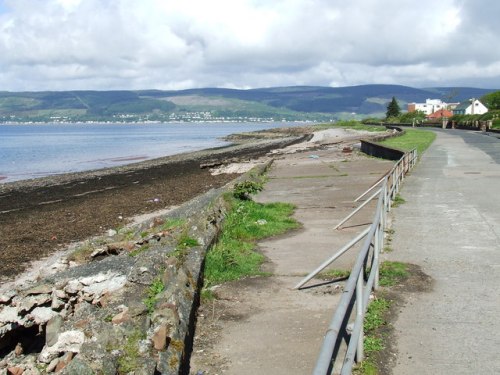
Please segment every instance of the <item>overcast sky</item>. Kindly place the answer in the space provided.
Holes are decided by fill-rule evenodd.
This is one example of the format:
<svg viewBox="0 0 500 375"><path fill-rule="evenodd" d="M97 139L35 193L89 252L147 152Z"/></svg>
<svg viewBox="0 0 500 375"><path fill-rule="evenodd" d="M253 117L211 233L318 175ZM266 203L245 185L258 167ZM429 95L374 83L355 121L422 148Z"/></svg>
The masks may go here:
<svg viewBox="0 0 500 375"><path fill-rule="evenodd" d="M199 87L220 87L243 88L300 85L344 86L375 83L400 84L418 87L462 85L489 88L500 88L500 1L496 0L182 0L0 0L0 91L95 89L179 89Z"/></svg>

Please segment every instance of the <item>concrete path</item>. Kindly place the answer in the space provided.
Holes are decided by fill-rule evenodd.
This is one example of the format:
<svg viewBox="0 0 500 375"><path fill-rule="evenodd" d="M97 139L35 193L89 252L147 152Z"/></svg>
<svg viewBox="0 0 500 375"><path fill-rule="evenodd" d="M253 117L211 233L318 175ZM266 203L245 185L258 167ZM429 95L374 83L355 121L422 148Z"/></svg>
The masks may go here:
<svg viewBox="0 0 500 375"><path fill-rule="evenodd" d="M433 291L428 293L408 295L408 304L402 310L395 325L399 355L393 373L397 375L404 374L500 374L500 183L500 140L478 133L446 130L438 132L437 138L405 183L401 193L407 202L395 210L393 252L385 256L391 259L417 264L435 280Z"/></svg>
<svg viewBox="0 0 500 375"><path fill-rule="evenodd" d="M317 358L324 334L334 312L341 290L341 283L300 291L292 290L293 286L362 230L372 219L374 208L369 207L347 224L351 227L338 231L332 228L356 206L353 200L393 166L392 162L367 157L354 153L342 153L343 145L329 144L347 136L341 132L336 137L331 134L319 134L315 139L320 143L309 145L319 149L298 150L290 149L291 154L278 155L268 175L264 191L255 198L262 202L290 202L297 206L294 217L303 225L302 229L259 243L260 249L268 259L263 269L272 273L271 277L250 279L225 284L216 290L219 299L213 305L207 304L203 306L199 316L199 326L212 327L212 331L198 331L191 366L192 373L249 375L266 374L280 375L307 374L312 372ZM339 260L330 268L341 269L351 269L358 248Z"/></svg>

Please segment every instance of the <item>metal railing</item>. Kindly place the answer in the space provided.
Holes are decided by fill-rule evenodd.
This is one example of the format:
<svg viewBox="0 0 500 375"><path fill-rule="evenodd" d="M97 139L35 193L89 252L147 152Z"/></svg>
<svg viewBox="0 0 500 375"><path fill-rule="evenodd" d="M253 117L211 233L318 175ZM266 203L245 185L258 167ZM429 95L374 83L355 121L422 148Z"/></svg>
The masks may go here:
<svg viewBox="0 0 500 375"><path fill-rule="evenodd" d="M339 353L343 338L348 345L341 366L340 375L346 375L351 374L354 362L361 362L363 358L363 342L364 338L363 325L364 318L372 290L376 290L379 285L379 255L384 243L384 233L386 222L386 216L407 172L414 166L417 160L417 150L412 150L404 155L393 167L390 171L359 197L355 201L365 196L377 186L382 185L376 192L335 228L338 228L362 208L371 200L378 197L375 215L370 227L366 229L302 280L295 288L300 288L340 256L364 238L363 244L347 280L339 303L326 332L313 375L329 375L338 361ZM349 324L354 307L355 305L354 324ZM365 274L369 268L369 275Z"/></svg>

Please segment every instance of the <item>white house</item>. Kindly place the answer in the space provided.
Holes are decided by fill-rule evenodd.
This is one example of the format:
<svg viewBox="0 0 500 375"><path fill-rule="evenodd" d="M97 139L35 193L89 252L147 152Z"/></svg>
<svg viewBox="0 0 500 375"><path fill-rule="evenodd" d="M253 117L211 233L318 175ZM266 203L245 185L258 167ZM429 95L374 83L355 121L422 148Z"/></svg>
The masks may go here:
<svg viewBox="0 0 500 375"><path fill-rule="evenodd" d="M438 111L452 108L459 103L446 103L438 99L426 99L426 103L408 103L408 112L420 111L427 115L430 115Z"/></svg>
<svg viewBox="0 0 500 375"><path fill-rule="evenodd" d="M461 103L457 106L457 107L453 109L453 114L460 114L464 115L465 114L471 115L480 114L478 115L483 114L488 112L488 108L481 103L478 99L473 98L469 100Z"/></svg>

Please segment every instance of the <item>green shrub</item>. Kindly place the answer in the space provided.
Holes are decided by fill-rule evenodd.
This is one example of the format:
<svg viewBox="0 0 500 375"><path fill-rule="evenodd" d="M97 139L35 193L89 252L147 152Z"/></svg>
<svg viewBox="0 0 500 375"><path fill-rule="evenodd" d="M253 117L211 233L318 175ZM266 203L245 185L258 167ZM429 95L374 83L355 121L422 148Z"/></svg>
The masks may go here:
<svg viewBox="0 0 500 375"><path fill-rule="evenodd" d="M238 183L234 185L233 193L234 197L241 200L250 200L252 194L255 194L263 189L263 183L250 180L246 180Z"/></svg>

